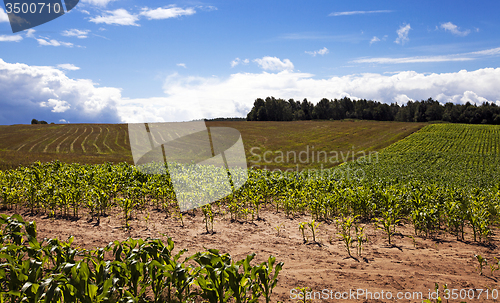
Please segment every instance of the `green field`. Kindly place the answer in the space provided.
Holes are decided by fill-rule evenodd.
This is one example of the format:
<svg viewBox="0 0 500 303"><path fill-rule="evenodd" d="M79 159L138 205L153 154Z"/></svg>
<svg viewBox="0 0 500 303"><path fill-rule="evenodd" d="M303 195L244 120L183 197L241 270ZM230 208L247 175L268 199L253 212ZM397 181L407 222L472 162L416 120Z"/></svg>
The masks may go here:
<svg viewBox="0 0 500 303"><path fill-rule="evenodd" d="M310 221L299 223L304 243L322 246L313 237L319 222L336 222L338 234L345 245L346 255L355 259L354 250L361 259L361 247L369 244L358 234L370 221L384 231L389 248L398 246L391 241L404 224L412 230L403 237L441 238L446 233L465 243L493 248L500 220L499 126L486 126L441 124L430 125L382 150L376 162L361 159L324 170L293 172L274 172L256 169L250 170L248 182L229 195L211 204L196 200L204 219L207 235L214 232L214 220L221 221L229 214L231 221L263 226L258 220L262 210L280 213L290 219L310 217ZM181 302L187 302L179 285L199 286L197 295L215 295L210 283L222 284L218 298L239 296L270 297L265 291L271 282L269 273L281 269L281 264L263 263L252 268L247 264L243 273L237 277L238 268L230 267L229 255L222 256L214 250L195 255L196 269L171 257L172 244L170 239L166 250L160 241L131 240L113 243L113 262L104 261L104 250L93 250L84 260L99 266L96 274L91 274L85 264L79 261L78 267L73 259L77 250L71 249L71 242L52 240L42 246L36 240L35 225L27 225L3 216L0 220L0 228L4 228L1 246L3 264L9 264L0 273L0 285L10 285L1 298L14 301L21 297L37 300L44 292L52 294L56 291L81 302L90 302L95 298L102 298L101 302L111 302L118 296L124 302L154 302L144 295L149 288L159 287L154 299L162 297L159 293L174 285ZM50 217L76 220L82 217L100 218L114 214L122 217L123 228L129 229L131 215L153 209L163 212L172 220L179 220L184 228L183 216L189 213L180 211L169 175L145 174L128 164L81 165L54 162L45 164L40 163L12 170L0 171L0 202L4 209L24 209L32 213L43 213ZM53 127L54 135L38 144L35 137L31 136L33 150L40 144L39 153L56 148L52 155L62 154L65 135L78 134L78 125L71 128ZM265 146L271 138L284 138L277 135L279 127L287 124L262 124L243 124L242 133ZM195 179L194 171L208 177L212 170L190 170L186 167L185 181ZM352 129L361 129L366 124L351 122L344 136L361 136ZM59 260L47 271L38 270L44 263L36 261L50 258ZM303 129L310 127L311 135L320 131L311 126L323 127L329 122L304 124L296 127ZM101 140L104 147L117 148L104 138L119 138L120 132L110 133ZM388 142L402 134L397 132L381 136ZM6 273L13 276L21 277L10 284ZM312 239L304 235L305 228L313 234ZM23 150L29 144L21 143L16 149ZM379 146L374 142L363 146L367 148ZM137 285L130 276L141 277ZM28 250L32 259L23 261ZM305 145L315 137L302 139ZM101 142L97 136L88 143ZM393 128L403 124L386 124ZM91 152L99 156L99 148ZM91 153L84 143L85 153Z"/></svg>
<svg viewBox="0 0 500 303"><path fill-rule="evenodd" d="M436 182L446 186L467 186L481 188L500 184L500 126L471 125L457 124L436 124L430 125L394 144L384 149L379 155L379 163L357 165L367 173L367 178L386 180L391 183L398 179L402 182L421 181L428 183Z"/></svg>
<svg viewBox="0 0 500 303"><path fill-rule="evenodd" d="M366 121L308 121L286 122L207 122L208 127L231 127L239 130L242 136L248 161L252 165L270 168L295 168L298 163L303 168L331 167L340 164L327 161L286 162L275 161L275 151L291 152L298 154L309 146L311 155L316 151L335 151L350 155L355 151L375 151L387 146L427 125L423 123L409 123ZM109 162L117 163L122 162L133 163L128 134L127 124L76 124L50 125L22 125L0 126L0 169L8 169L23 165L28 165L36 161L47 162L57 160L67 163L82 163L95 164ZM252 154L251 149L260 156L269 151L273 154L271 163L267 163Z"/></svg>

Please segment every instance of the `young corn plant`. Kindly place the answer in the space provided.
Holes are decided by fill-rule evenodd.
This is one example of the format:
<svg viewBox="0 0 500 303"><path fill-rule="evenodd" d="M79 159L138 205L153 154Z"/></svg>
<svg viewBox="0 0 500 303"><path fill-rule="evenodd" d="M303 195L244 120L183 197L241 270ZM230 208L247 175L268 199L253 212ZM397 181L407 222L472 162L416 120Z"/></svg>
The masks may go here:
<svg viewBox="0 0 500 303"><path fill-rule="evenodd" d="M303 243L307 243L308 241L308 239L305 234L305 227L306 227L308 223L306 222L303 222L299 223L299 230L300 230L303 237Z"/></svg>
<svg viewBox="0 0 500 303"><path fill-rule="evenodd" d="M354 239L353 238L351 234L352 230L352 228L354 225L355 219L359 216L354 216L356 217L342 217L342 219L341 220L337 220L337 225L340 226L341 231L340 229L339 233L340 237L343 242L347 252L350 257L352 257L351 250L351 246Z"/></svg>
<svg viewBox="0 0 500 303"><path fill-rule="evenodd" d="M362 226L355 225L355 229L357 245L357 254L360 258L363 248L363 242L367 242L368 241L368 237L367 236L364 232L365 226L361 227Z"/></svg>
<svg viewBox="0 0 500 303"><path fill-rule="evenodd" d="M314 219L309 222L307 222L307 224L309 227L312 233L313 238L313 242L316 243L316 235L317 229L321 223L321 222L316 223Z"/></svg>
<svg viewBox="0 0 500 303"><path fill-rule="evenodd" d="M395 210L397 208L391 208L387 211L382 211L381 216L382 214L382 218L375 218L376 222L376 227L380 229L384 230L387 235L388 239L388 244L391 245L393 244L391 242L392 236L395 232L396 228L396 225L401 221L398 218L399 211Z"/></svg>
<svg viewBox="0 0 500 303"><path fill-rule="evenodd" d="M134 209L135 204L133 199L127 198L124 197L119 200L119 204L122 209L123 215L124 216L125 228L128 229L130 228L130 224L129 221L131 218L131 213Z"/></svg>
<svg viewBox="0 0 500 303"><path fill-rule="evenodd" d="M211 204L207 204L202 207L202 211L204 216L204 220L207 234L212 234L214 233L213 229L214 225L214 214L212 209Z"/></svg>
<svg viewBox="0 0 500 303"><path fill-rule="evenodd" d="M284 230L284 223L281 223L279 224L275 227L274 228L277 232L277 237L280 237L280 233L283 228Z"/></svg>
<svg viewBox="0 0 500 303"><path fill-rule="evenodd" d="M478 266L477 268L479 272L480 275L483 275L483 267L487 265L488 264L486 259L480 255L479 254L475 254L474 256L478 262Z"/></svg>

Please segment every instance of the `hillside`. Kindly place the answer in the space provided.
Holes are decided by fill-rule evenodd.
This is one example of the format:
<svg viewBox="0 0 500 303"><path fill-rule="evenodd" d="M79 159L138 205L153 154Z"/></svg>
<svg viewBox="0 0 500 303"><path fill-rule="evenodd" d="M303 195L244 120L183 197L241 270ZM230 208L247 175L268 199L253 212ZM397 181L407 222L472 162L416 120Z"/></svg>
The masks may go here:
<svg viewBox="0 0 500 303"><path fill-rule="evenodd" d="M497 185L500 178L500 126L482 125L448 124L433 124L425 127L419 131L391 145L379 153L378 163L351 164L354 168L362 168L366 173L367 178L383 180L387 182L394 182L398 180L402 182L435 182L449 186L461 186L482 187Z"/></svg>
<svg viewBox="0 0 500 303"><path fill-rule="evenodd" d="M421 123L408 123L365 121L307 121L283 122L211 121L206 124L213 127L233 127L241 132L249 165L268 169L283 168L295 168L298 163L300 169L309 168L331 167L343 162L342 157L352 156L353 151L375 151L385 147L416 131L427 124ZM55 160L68 163L85 163L94 164L108 162L122 162L133 163L128 138L128 128L126 124L50 124L48 125L22 125L0 126L0 169L14 168L20 165L28 165L36 161L48 162ZM309 145L309 161L279 161L276 151L298 155L302 151L306 151ZM312 160L312 155L318 151L337 152L339 162L327 161L323 158ZM266 151L268 156L264 159L263 155Z"/></svg>

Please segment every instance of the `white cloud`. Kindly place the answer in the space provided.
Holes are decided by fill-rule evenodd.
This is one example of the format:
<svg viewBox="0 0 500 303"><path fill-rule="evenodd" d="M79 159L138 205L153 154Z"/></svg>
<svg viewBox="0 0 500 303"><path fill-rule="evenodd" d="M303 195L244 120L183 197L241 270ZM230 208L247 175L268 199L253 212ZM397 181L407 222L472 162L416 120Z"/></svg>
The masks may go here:
<svg viewBox="0 0 500 303"><path fill-rule="evenodd" d="M370 41L370 45L377 42L381 41L378 37L374 36Z"/></svg>
<svg viewBox="0 0 500 303"><path fill-rule="evenodd" d="M99 87L89 79L72 79L67 77L64 72L54 67L42 66L31 66L19 63L8 63L0 59L0 109L0 124L29 123L26 119L42 114L46 115L48 120L57 121L63 118L67 120L82 122L119 122L115 105L121 98L121 89L110 87ZM60 115L64 111L64 116Z"/></svg>
<svg viewBox="0 0 500 303"><path fill-rule="evenodd" d="M59 122L64 123L69 123L69 121L67 121L64 119L60 119Z"/></svg>
<svg viewBox="0 0 500 303"><path fill-rule="evenodd" d="M184 63L178 63L177 66L185 68L187 68L186 64Z"/></svg>
<svg viewBox="0 0 500 303"><path fill-rule="evenodd" d="M72 64L60 64L56 66L60 68L62 69L69 70L79 70L80 68Z"/></svg>
<svg viewBox="0 0 500 303"><path fill-rule="evenodd" d="M293 63L288 59L284 59L282 62L279 58L267 56L260 59L256 59L252 61L256 62L262 69L266 70L275 71L291 70L295 69Z"/></svg>
<svg viewBox="0 0 500 303"><path fill-rule="evenodd" d="M420 56L397 58L384 57L370 58L365 58L357 59L350 62L355 63L367 63L390 64L413 63L447 62L451 62L470 61L475 60L482 57L489 56L496 56L500 55L500 47L485 50L466 53L435 56Z"/></svg>
<svg viewBox="0 0 500 303"><path fill-rule="evenodd" d="M144 16L150 20L155 19L165 19L178 17L188 15L192 15L196 13L195 9L193 8L182 9L173 5L169 5L171 6L162 7L154 9L145 8L141 9L144 10L139 14Z"/></svg>
<svg viewBox="0 0 500 303"><path fill-rule="evenodd" d="M182 121L204 118L245 116L251 108L255 99L270 96L278 98L302 100L304 98L316 103L323 98L340 98L344 96L370 99L388 103L397 102L401 104L411 100L424 100L431 97L443 103L448 102L481 104L483 101L500 102L500 92L497 88L500 77L500 68L487 68L474 71L462 71L454 73L424 74L411 71L398 72L392 75L370 74L360 74L316 80L312 74L287 71L276 73L237 73L225 78L182 76L174 74L167 78L163 87L167 97L122 100L117 107L123 122Z"/></svg>
<svg viewBox="0 0 500 303"><path fill-rule="evenodd" d="M470 61L475 59L467 57L457 57L452 55L450 56L417 56L413 57L393 58L386 57L370 58L366 58L358 59L351 61L354 63L367 63L390 64L415 63L445 62L462 61Z"/></svg>
<svg viewBox="0 0 500 303"><path fill-rule="evenodd" d="M313 56L315 56L319 54L320 55L324 55L329 53L329 50L325 47L317 51L306 51L304 52Z"/></svg>
<svg viewBox="0 0 500 303"><path fill-rule="evenodd" d="M62 113L66 111L71 107L69 103L68 102L55 99L50 99L46 102L42 102L40 103L40 107L48 107L52 108L51 112L58 113Z"/></svg>
<svg viewBox="0 0 500 303"><path fill-rule="evenodd" d="M390 13L395 11L389 10L375 10L373 11L351 11L337 12L333 12L328 15L331 16L339 16L354 15L363 14L382 13Z"/></svg>
<svg viewBox="0 0 500 303"><path fill-rule="evenodd" d="M122 9L117 9L113 11L106 11L106 15L90 18L90 21L99 24L101 23L117 25L127 25L140 26L136 22L140 18L136 15L130 14L127 10L120 8Z"/></svg>
<svg viewBox="0 0 500 303"><path fill-rule="evenodd" d="M448 23L443 23L441 24L441 28L452 33L453 34L459 36L465 36L469 34L470 32L470 30L460 31L459 27L456 25L450 22L446 22Z"/></svg>
<svg viewBox="0 0 500 303"><path fill-rule="evenodd" d="M250 62L249 59L245 59L241 60L240 58L236 58L232 61L231 62L231 67L234 67L240 64L246 65Z"/></svg>
<svg viewBox="0 0 500 303"><path fill-rule="evenodd" d="M20 42L24 38L20 35L0 35L0 42Z"/></svg>
<svg viewBox="0 0 500 303"><path fill-rule="evenodd" d="M26 32L26 37L33 38L35 38L34 33L37 31L33 29L28 29Z"/></svg>
<svg viewBox="0 0 500 303"><path fill-rule="evenodd" d="M73 43L58 41L54 39L42 38L36 38L36 39L41 46L59 46L72 47L74 46Z"/></svg>
<svg viewBox="0 0 500 303"><path fill-rule="evenodd" d="M73 29L69 29L71 30L66 30L62 32L62 35L65 36L72 37L76 37L82 39L87 38L90 31L91 30L85 30Z"/></svg>
<svg viewBox="0 0 500 303"><path fill-rule="evenodd" d="M9 22L8 14L2 9L4 8L0 8L0 23L3 22Z"/></svg>
<svg viewBox="0 0 500 303"><path fill-rule="evenodd" d="M82 0L83 3L87 3L89 4L98 6L103 7L107 6L107 4L116 0Z"/></svg>
<svg viewBox="0 0 500 303"><path fill-rule="evenodd" d="M409 41L409 39L408 37L410 29L411 29L410 24L406 24L408 25L402 26L397 30L398 37L394 42L398 44L404 45L405 43Z"/></svg>

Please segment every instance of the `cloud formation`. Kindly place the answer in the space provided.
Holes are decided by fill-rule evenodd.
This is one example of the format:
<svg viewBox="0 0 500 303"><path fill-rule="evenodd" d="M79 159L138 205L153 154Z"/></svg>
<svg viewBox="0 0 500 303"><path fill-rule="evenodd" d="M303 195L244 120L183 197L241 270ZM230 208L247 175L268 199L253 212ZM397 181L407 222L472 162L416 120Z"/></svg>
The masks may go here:
<svg viewBox="0 0 500 303"><path fill-rule="evenodd" d="M404 45L405 43L409 41L408 35L411 28L410 24L406 24L408 25L402 26L397 30L398 37L394 42L398 44Z"/></svg>
<svg viewBox="0 0 500 303"><path fill-rule="evenodd" d="M48 121L58 121L62 119L73 122L149 122L182 121L205 118L245 116L251 108L255 99L270 96L287 99L292 98L299 100L306 98L314 103L325 97L331 99L345 97L371 99L387 103L398 102L405 103L409 100L424 100L431 97L443 103L447 102L462 103L469 102L480 105L483 101L494 102L500 105L500 93L497 88L500 77L500 68L486 68L473 71L462 70L454 73L428 74L406 71L383 74L368 73L318 79L312 74L294 71L287 69L273 73L264 71L260 73L235 73L226 78L212 77L181 76L175 73L167 77L163 86L164 96L132 99L122 98L120 88L101 87L89 80L68 78L63 71L50 67L6 63L0 59L0 109L0 124L27 123L35 116ZM267 60L263 57L264 62L280 62L286 64L285 60Z"/></svg>
<svg viewBox="0 0 500 303"><path fill-rule="evenodd" d="M105 15L90 18L90 21L97 24L104 23L110 25L121 25L140 26L136 23L140 18L136 15L130 14L126 9L121 8L111 11L106 11Z"/></svg>
<svg viewBox="0 0 500 303"><path fill-rule="evenodd" d="M98 6L103 7L108 6L106 5L110 3L111 2L116 0L80 0L84 3L88 3L89 4Z"/></svg>
<svg viewBox="0 0 500 303"><path fill-rule="evenodd" d="M377 42L381 41L378 37L374 36L370 41L370 45Z"/></svg>
<svg viewBox="0 0 500 303"><path fill-rule="evenodd" d="M60 64L56 66L60 68L60 69L69 70L73 70L71 71L77 70L81 69L80 68L72 64Z"/></svg>
<svg viewBox="0 0 500 303"><path fill-rule="evenodd" d="M313 56L315 56L319 54L320 55L324 55L329 53L329 50L325 47L317 51L306 51L304 52Z"/></svg>
<svg viewBox="0 0 500 303"><path fill-rule="evenodd" d="M333 12L328 15L331 16L340 16L353 15L364 14L383 13L390 13L395 11L389 10L374 10L372 11L351 11L337 12Z"/></svg>
<svg viewBox="0 0 500 303"><path fill-rule="evenodd" d="M474 71L462 70L456 73L424 74L411 71L396 72L392 75L370 74L360 74L322 79L314 79L312 74L295 72L286 70L276 73L236 73L227 78L182 76L175 74L168 76L163 87L167 97L121 100L117 108L123 122L182 121L205 118L245 116L251 108L255 99L270 96L279 98L301 100L305 98L315 103L324 97L331 99L347 96L355 99L364 98L387 103L405 103L409 100L424 100L431 97L443 103L449 102L462 103L470 102L479 105L484 101L494 102L500 105L500 93L497 89L500 69L487 68Z"/></svg>
<svg viewBox="0 0 500 303"><path fill-rule="evenodd" d="M64 72L54 67L42 66L31 66L20 63L8 63L0 59L0 109L0 124L27 123L35 117L48 121L58 121L62 119L75 122L120 122L116 109L116 104L121 98L121 92L119 88L101 87L87 79L72 79L67 77Z"/></svg>
<svg viewBox="0 0 500 303"><path fill-rule="evenodd" d="M292 62L288 59L284 59L283 61L276 57L265 56L264 58L252 60L255 62L263 69L265 70L274 71L293 70L294 66Z"/></svg>
<svg viewBox="0 0 500 303"><path fill-rule="evenodd" d="M196 13L196 9L194 7L182 8L172 5L166 6L153 9L146 7L142 8L140 13L137 14L131 13L122 8L111 11L105 11L105 14L95 17L90 17L90 21L97 24L102 23L111 25L140 26L137 22L142 16L149 20L159 20L192 15ZM212 6L205 7L201 6L196 7L201 10L210 11L217 10L217 8Z"/></svg>
<svg viewBox="0 0 500 303"><path fill-rule="evenodd" d="M435 56L418 56L398 58L385 57L367 58L362 58L351 61L351 63L366 63L389 64L416 63L446 62L451 62L470 61L478 59L482 57L492 56L496 56L500 55L500 47L496 48L473 52L459 54L455 54Z"/></svg>
<svg viewBox="0 0 500 303"><path fill-rule="evenodd" d="M441 28L452 33L453 34L459 36L466 36L471 32L470 30L460 31L459 27L456 25L450 22L446 22L448 23L443 23L441 24Z"/></svg>
<svg viewBox="0 0 500 303"><path fill-rule="evenodd" d="M20 35L0 35L0 42L19 42L23 40L23 37Z"/></svg>
<svg viewBox="0 0 500 303"><path fill-rule="evenodd" d="M187 67L185 63L177 63L179 64L175 64L180 67L187 68Z"/></svg>
<svg viewBox="0 0 500 303"><path fill-rule="evenodd" d="M91 30L85 30L73 29L69 29L71 30L66 30L61 33L63 36L72 37L76 37L82 39L87 38L90 31Z"/></svg>
<svg viewBox="0 0 500 303"><path fill-rule="evenodd" d="M176 8L174 4L169 6L153 9L145 8L141 9L143 10L140 14L150 20L153 20L173 18L188 15L192 15L196 13L195 8L190 8L184 9L177 7Z"/></svg>
<svg viewBox="0 0 500 303"><path fill-rule="evenodd" d="M43 37L41 38L36 38L40 46L53 46L57 47L59 46L72 47L74 46L73 43L58 41L54 39L50 39Z"/></svg>
<svg viewBox="0 0 500 303"><path fill-rule="evenodd" d="M244 64L245 65L249 63L249 59L245 59L241 60L241 59L237 57L238 58L236 58L232 61L231 62L231 67L234 67L240 64Z"/></svg>
<svg viewBox="0 0 500 303"><path fill-rule="evenodd" d="M9 22L8 14L2 9L4 8L0 8L0 23L3 22Z"/></svg>

